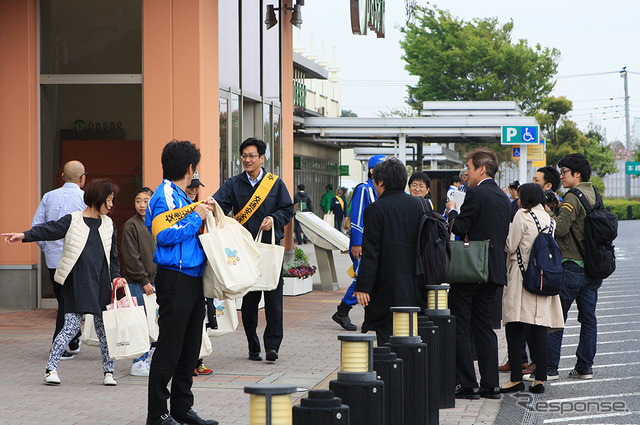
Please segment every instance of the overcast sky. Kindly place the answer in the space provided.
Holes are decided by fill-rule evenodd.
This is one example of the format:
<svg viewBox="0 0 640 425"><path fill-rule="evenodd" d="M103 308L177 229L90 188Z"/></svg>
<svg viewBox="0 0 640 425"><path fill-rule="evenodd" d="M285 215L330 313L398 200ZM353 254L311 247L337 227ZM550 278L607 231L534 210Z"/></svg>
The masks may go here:
<svg viewBox="0 0 640 425"><path fill-rule="evenodd" d="M534 2L494 0L436 0L429 2L440 8L449 10L453 15L468 21L474 18L497 17L502 24L514 20L513 40L526 39L530 46L556 47L561 53L555 89L551 95L565 96L574 102L573 118L585 130L591 120L606 128L608 141L625 140L624 111L624 84L619 72L625 65L630 72L628 79L633 133L633 117L640 117L640 0L538 0ZM304 5L302 30L294 35L294 44L304 48L304 55L309 55L313 36L313 53L321 57L321 46L324 39L326 59L333 65L332 52L335 46L335 64L340 70L339 74L343 109L351 109L361 116L376 116L376 112L390 108L403 107L407 95L405 86L416 82L417 78L408 74L404 69L403 52L399 45L401 34L396 26L405 24L405 0L386 0L386 38L379 39L371 33L364 37L351 34L349 0L307 0ZM575 75L600 74L600 75L579 77ZM427 4L422 0L417 0L418 4ZM640 135L640 125L636 133Z"/></svg>

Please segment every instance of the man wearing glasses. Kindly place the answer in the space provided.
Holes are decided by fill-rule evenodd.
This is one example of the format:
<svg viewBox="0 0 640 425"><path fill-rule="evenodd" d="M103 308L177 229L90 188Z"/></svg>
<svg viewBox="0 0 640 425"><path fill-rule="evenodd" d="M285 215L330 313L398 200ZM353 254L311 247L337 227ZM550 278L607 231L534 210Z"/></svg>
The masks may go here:
<svg viewBox="0 0 640 425"><path fill-rule="evenodd" d="M227 180L213 196L227 215L232 210L235 217L255 238L260 230L263 230L262 242L271 243L271 232L275 232L276 245L284 236L284 227L290 222L294 215L293 203L284 182L277 176L266 171L262 166L265 159L266 145L261 139L248 138L239 146L244 172ZM241 309L243 325L248 342L249 360L262 361L260 341L256 332L258 321L258 306L264 292L266 324L264 335L265 355L267 361L276 361L279 357L278 352L283 336L282 300L283 286L283 278L281 273L277 288L271 291L251 291L244 296Z"/></svg>

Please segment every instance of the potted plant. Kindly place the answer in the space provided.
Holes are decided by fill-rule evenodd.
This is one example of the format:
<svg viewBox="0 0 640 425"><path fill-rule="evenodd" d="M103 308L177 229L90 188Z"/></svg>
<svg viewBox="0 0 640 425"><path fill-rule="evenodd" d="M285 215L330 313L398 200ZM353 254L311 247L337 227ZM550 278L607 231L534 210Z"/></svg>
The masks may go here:
<svg viewBox="0 0 640 425"><path fill-rule="evenodd" d="M283 295L293 296L307 293L311 291L313 287L312 279L307 279L316 273L316 266L310 266L307 256L302 249L296 247L294 260L283 264L283 274L284 280Z"/></svg>

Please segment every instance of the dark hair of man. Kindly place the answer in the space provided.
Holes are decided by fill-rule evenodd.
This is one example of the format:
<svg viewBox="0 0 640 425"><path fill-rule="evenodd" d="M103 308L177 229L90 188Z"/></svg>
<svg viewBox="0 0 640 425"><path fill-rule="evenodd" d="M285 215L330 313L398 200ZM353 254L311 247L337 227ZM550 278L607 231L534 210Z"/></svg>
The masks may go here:
<svg viewBox="0 0 640 425"><path fill-rule="evenodd" d="M533 183L525 183L519 187L518 192L519 196L520 204L523 209L530 210L534 207L545 202L545 198L544 193L540 185Z"/></svg>
<svg viewBox="0 0 640 425"><path fill-rule="evenodd" d="M150 195L148 196L153 196L153 190L147 187L142 187L135 193L134 198L135 199L139 194L144 193Z"/></svg>
<svg viewBox="0 0 640 425"><path fill-rule="evenodd" d="M470 153L468 157L472 162L473 166L477 169L485 165L486 175L491 178L494 178L496 173L498 169L498 162L496 154L491 150L487 148L478 148Z"/></svg>
<svg viewBox="0 0 640 425"><path fill-rule="evenodd" d="M544 177L544 183L551 183L551 190L555 192L557 191L561 182L560 177L559 171L555 167L549 166L544 167L540 168L536 171L543 173Z"/></svg>
<svg viewBox="0 0 640 425"><path fill-rule="evenodd" d="M266 145L264 141L256 138L251 137L243 141L239 149L240 154L242 155L245 148L249 146L255 146L259 155L262 156L266 153Z"/></svg>
<svg viewBox="0 0 640 425"><path fill-rule="evenodd" d="M453 185L455 183L461 183L462 180L461 179L459 175L454 175L451 179L451 185Z"/></svg>
<svg viewBox="0 0 640 425"><path fill-rule="evenodd" d="M419 181L423 182L426 186L428 188L430 188L430 177L428 176L426 172L414 172L410 177L408 183L409 187L414 181Z"/></svg>
<svg viewBox="0 0 640 425"><path fill-rule="evenodd" d="M581 173L581 182L587 182L590 180L591 172L591 167L589 162L583 155L575 153L576 154L570 154L561 159L558 163L558 167L562 168L564 167L570 169L573 177L575 172Z"/></svg>
<svg viewBox="0 0 640 425"><path fill-rule="evenodd" d="M177 181L183 179L187 173L190 165L192 165L194 171L199 163L201 156L199 149L192 143L188 141L178 141L174 139L167 144L163 149L161 159L163 171L163 178L172 181Z"/></svg>
<svg viewBox="0 0 640 425"><path fill-rule="evenodd" d="M394 157L391 157L379 163L373 168L372 177L375 182L383 181L385 190L404 190L407 183L408 174L405 165L398 159Z"/></svg>
<svg viewBox="0 0 640 425"><path fill-rule="evenodd" d="M305 189L305 188L304 184L299 184L297 187L299 191L304 191Z"/></svg>
<svg viewBox="0 0 640 425"><path fill-rule="evenodd" d="M109 196L113 194L115 199L119 192L119 187L114 184L110 179L97 179L90 181L84 190L84 201L87 206L92 207L98 210L106 201Z"/></svg>

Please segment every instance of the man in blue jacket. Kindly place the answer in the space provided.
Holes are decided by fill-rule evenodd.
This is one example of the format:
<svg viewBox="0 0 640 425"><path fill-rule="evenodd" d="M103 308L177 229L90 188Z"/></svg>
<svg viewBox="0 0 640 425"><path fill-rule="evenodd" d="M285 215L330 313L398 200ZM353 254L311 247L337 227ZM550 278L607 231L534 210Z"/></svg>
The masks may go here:
<svg viewBox="0 0 640 425"><path fill-rule="evenodd" d="M179 424L218 425L217 421L202 419L193 408L194 399L191 389L193 381L192 373L197 364L202 340L202 332L205 313L202 274L206 258L198 237L200 228L208 212L213 210L214 200L210 198L194 205L184 191L191 181L201 157L197 147L190 142L173 140L164 147L162 154L163 180L148 203L145 224L153 234L157 243L153 261L158 265L155 283L159 310L159 334L150 369L148 387L148 408L147 425L175 425ZM167 401L170 397L170 413L167 408ZM172 381L170 393L166 386Z"/></svg>
<svg viewBox="0 0 640 425"><path fill-rule="evenodd" d="M353 331L358 329L351 321L349 317L349 313L351 309L358 301L354 293L360 261L362 253L362 244L364 228L363 221L364 211L367 206L377 200L377 194L372 179L372 171L374 167L385 159L384 155L375 155L370 158L368 162L368 178L367 182L359 184L354 190L351 201L351 208L350 217L351 221L350 236L350 256L353 263L353 270L356 276L337 308L337 312L331 318L346 330Z"/></svg>
<svg viewBox="0 0 640 425"><path fill-rule="evenodd" d="M284 236L284 227L290 222L294 215L293 203L284 182L276 175L266 172L262 165L265 159L266 145L261 139L248 138L239 146L244 172L227 180L213 196L226 214L233 210L235 219L249 231L255 239L259 230L263 230L262 242L271 243L271 232L275 232L276 245ZM251 291L244 296L241 309L243 325L248 342L249 360L262 361L260 341L256 332L258 321L258 306L263 294L265 301L265 314L267 323L264 334L265 356L268 361L276 361L279 357L278 353L283 337L283 323L282 298L284 281L281 272L277 288L271 291Z"/></svg>

